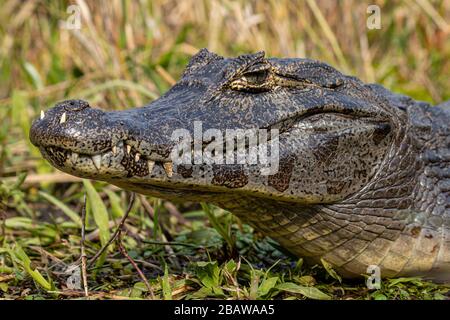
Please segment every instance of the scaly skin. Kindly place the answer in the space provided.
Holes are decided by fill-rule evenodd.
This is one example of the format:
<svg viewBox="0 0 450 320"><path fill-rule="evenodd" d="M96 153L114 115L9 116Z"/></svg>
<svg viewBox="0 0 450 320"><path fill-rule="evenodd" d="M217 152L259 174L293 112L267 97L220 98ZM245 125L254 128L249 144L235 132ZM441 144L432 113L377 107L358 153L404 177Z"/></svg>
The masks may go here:
<svg viewBox="0 0 450 320"><path fill-rule="evenodd" d="M125 189L163 198L211 202L234 213L296 254L314 262L324 258L345 276L352 277L365 273L368 265L379 265L383 277L421 275L439 281L450 281L450 105L433 106L394 94L378 85L366 84L353 77L343 75L328 65L308 59L266 59L262 53L225 59L204 49L193 57L179 82L159 99L146 106L122 111L104 111L92 108L85 101L72 100L59 103L33 123L29 137L50 163L58 169L77 176L107 181ZM259 165L247 166L236 164L198 164L173 166L170 155L175 143L171 138L174 129L185 129L192 133L194 121L202 121L204 131L208 129L279 129L279 172L268 176L261 175Z"/></svg>

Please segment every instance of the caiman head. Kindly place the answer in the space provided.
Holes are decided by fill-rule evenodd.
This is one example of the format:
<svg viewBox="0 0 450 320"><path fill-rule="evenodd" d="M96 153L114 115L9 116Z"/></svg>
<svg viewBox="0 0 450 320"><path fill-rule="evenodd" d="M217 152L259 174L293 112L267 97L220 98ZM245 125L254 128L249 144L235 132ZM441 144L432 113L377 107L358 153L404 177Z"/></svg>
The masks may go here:
<svg viewBox="0 0 450 320"><path fill-rule="evenodd" d="M263 52L226 59L202 48L190 61L179 82L160 98L146 106L122 111L106 111L91 107L88 102L77 100L63 101L44 113L32 125L30 136L32 142L53 166L72 175L105 181L123 188L164 198L212 202L226 207L237 200L245 208L245 199L252 199L251 210L264 210L266 202L273 200L305 206L320 204L337 203L358 192L379 174L401 131L404 119L401 110L394 108L371 87L352 77L344 75L326 64L308 59L289 59L265 58ZM244 151L250 154L250 138L229 138L226 132L231 129L257 131L259 137L268 136L259 145L267 147L267 156L277 164L272 163L272 172L264 173L269 163L238 163L237 158ZM210 154L217 157L223 150L223 161L193 161L210 149L215 141L217 149ZM189 163L174 163L174 153L180 157L180 140L187 141ZM174 138L174 132L182 132L193 139ZM225 160L225 154L231 157L235 162ZM201 139L195 150L196 137Z"/></svg>

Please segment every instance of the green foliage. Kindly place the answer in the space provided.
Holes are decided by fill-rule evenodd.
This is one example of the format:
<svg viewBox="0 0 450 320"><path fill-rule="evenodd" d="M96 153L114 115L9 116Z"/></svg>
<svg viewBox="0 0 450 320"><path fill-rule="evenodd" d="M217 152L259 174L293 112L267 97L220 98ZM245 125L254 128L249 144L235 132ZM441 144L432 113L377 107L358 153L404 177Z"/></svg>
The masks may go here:
<svg viewBox="0 0 450 320"><path fill-rule="evenodd" d="M41 158L38 150L29 143L28 134L32 120L57 101L75 97L87 99L92 104L108 110L139 106L160 96L178 79L189 59L198 49L204 47L223 55L234 55L263 50L270 56L286 57L305 56L324 61L367 82L378 82L392 90L434 103L449 99L450 45L445 29L450 5L444 1L417 1L413 5L399 1L377 1L382 10L382 30L364 30L367 2L351 2L328 4L326 9L312 1L277 1L259 2L191 0L120 1L108 3L108 11L93 2L85 2L88 15L83 16L82 29L74 32L60 28L57 21L67 19L66 8L72 1L45 2L46 5L24 4L18 0L6 0L0 8L0 32L2 43L0 54L0 279L0 298L18 299L77 298L83 294L67 290L65 283L67 276L59 270L78 261L80 253L80 216L83 194L87 193L87 219L86 252L91 258L112 234L110 226L125 213L124 193L104 184L78 183L59 173ZM130 255L143 270L158 299L187 299L210 298L254 299L443 299L448 297L449 288L416 278L383 279L381 290L368 291L363 278L355 282L343 281L326 260L319 266L305 266L303 260L287 256L275 242L262 236L227 212L208 204L175 204L185 222L171 218L163 200L148 198L154 212L152 218L138 200L126 223L123 242ZM148 289L127 260L111 247L89 272L89 288L92 299L141 299L149 297ZM421 9L428 3L435 9L432 15Z"/></svg>
<svg viewBox="0 0 450 320"><path fill-rule="evenodd" d="M164 272L164 276L162 277L161 284L163 295L164 300L173 300L172 291L170 284L168 269L167 263L165 266Z"/></svg>
<svg viewBox="0 0 450 320"><path fill-rule="evenodd" d="M340 284L341 282L342 284L342 280L341 278L336 272L333 268L331 264L326 261L325 259L321 258L321 262L323 266L329 275L334 279L338 280Z"/></svg>
<svg viewBox="0 0 450 320"><path fill-rule="evenodd" d="M14 208L23 215L32 216L32 212L27 203L26 199L26 195L20 188L24 181L26 177L26 173L20 173L15 181L0 181L0 205L3 204L9 207Z"/></svg>
<svg viewBox="0 0 450 320"><path fill-rule="evenodd" d="M111 236L109 228L109 218L107 209L103 201L98 193L92 184L89 180L83 180L83 184L85 188L87 193L87 197L89 204L90 211L92 214L94 220L99 229L99 234L100 242L102 246L106 245L109 240Z"/></svg>
<svg viewBox="0 0 450 320"><path fill-rule="evenodd" d="M63 211L67 216L69 218L80 227L81 227L81 220L79 215L62 202L53 196L42 191L39 191L39 195L40 195L48 201Z"/></svg>
<svg viewBox="0 0 450 320"><path fill-rule="evenodd" d="M24 270L30 275L37 285L48 291L52 290L53 286L51 282L45 279L40 272L34 268L30 259L23 249L17 243L14 248L0 249L0 253L8 253L16 267L20 267Z"/></svg>
<svg viewBox="0 0 450 320"><path fill-rule="evenodd" d="M275 287L279 290L286 291L292 293L297 293L311 299L322 300L328 300L332 298L318 289L314 287L301 286L294 283L288 282L287 282Z"/></svg>

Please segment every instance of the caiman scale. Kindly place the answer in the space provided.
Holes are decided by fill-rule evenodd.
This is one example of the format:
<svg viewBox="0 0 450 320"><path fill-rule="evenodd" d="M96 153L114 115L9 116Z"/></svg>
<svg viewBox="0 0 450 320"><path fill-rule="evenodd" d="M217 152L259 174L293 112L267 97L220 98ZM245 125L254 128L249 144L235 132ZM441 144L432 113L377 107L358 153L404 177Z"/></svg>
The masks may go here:
<svg viewBox="0 0 450 320"><path fill-rule="evenodd" d="M32 125L30 136L32 142L53 166L72 175L106 181L125 189L162 198L209 202L230 211L295 254L316 263L322 258L332 264L343 276L354 277L366 273L368 265L379 265L383 277L419 275L447 283L450 278L450 103L435 106L393 93L377 84L366 84L354 77L345 75L326 64L314 60L266 58L263 52L231 58L225 58L203 49L190 60L179 82L160 98L143 107L119 111L105 111L91 107L87 102L80 100L63 101L44 113ZM185 129L192 133L194 121L200 121L204 129L279 129L279 170L272 175L262 175L258 166L246 167L241 164L189 164L173 166L170 154L176 143L171 137L174 130Z"/></svg>

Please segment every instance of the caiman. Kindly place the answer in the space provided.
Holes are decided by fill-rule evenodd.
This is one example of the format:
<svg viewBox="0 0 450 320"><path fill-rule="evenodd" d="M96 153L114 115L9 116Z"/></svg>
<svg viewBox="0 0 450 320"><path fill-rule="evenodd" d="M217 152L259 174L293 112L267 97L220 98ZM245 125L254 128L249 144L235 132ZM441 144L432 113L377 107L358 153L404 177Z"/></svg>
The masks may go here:
<svg viewBox="0 0 450 320"><path fill-rule="evenodd" d="M393 93L378 84L366 84L354 77L345 75L325 63L301 58L266 58L263 51L227 59L202 48L190 61L179 81L160 98L143 107L109 111L93 108L84 100L66 100L44 112L33 122L30 134L31 141L55 168L76 176L104 181L134 192L167 199L208 202L230 211L264 234L274 239L290 252L314 263L326 260L345 277L356 277L366 273L368 266L378 266L382 277L419 276L446 282L450 280L450 110L449 102L435 106ZM277 130L278 166L276 172L263 174L258 163L248 166L241 163L173 163L173 151L177 144L172 135L179 128L194 135L194 122L201 123L203 131L211 129L221 132L231 129ZM237 148L225 148L234 158Z"/></svg>

